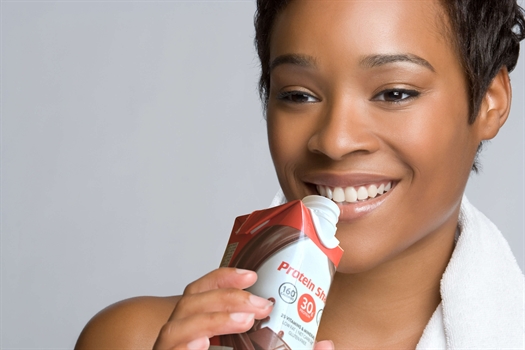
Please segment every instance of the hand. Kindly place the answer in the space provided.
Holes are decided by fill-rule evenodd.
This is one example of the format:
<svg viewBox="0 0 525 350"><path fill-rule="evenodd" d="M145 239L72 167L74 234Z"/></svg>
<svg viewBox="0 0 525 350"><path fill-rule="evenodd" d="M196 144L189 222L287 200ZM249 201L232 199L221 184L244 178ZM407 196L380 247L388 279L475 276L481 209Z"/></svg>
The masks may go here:
<svg viewBox="0 0 525 350"><path fill-rule="evenodd" d="M217 335L247 332L252 326L255 319L263 319L269 315L273 306L272 302L243 290L254 284L257 279L256 272L232 268L219 268L188 285L167 322L162 328L154 346L154 350L177 349L192 349L207 350L209 346L209 338Z"/></svg>

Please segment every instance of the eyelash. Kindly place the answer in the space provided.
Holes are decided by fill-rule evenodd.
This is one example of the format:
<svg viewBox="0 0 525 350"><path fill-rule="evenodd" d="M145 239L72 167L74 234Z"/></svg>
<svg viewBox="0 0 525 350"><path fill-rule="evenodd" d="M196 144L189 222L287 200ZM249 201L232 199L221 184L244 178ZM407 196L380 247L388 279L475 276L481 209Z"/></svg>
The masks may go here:
<svg viewBox="0 0 525 350"><path fill-rule="evenodd" d="M402 103L411 99L417 98L420 94L420 92L416 90L402 89L392 89L384 90L375 95L371 100L374 101L379 101L396 104ZM296 90L288 91L282 92L277 95L277 99L288 102L297 104L318 102L318 99L307 93L302 91ZM390 99L385 98L387 94L391 94L393 93L397 95ZM302 98L302 100L297 100L293 98ZM312 98L314 100L307 101ZM379 98L382 96L384 98Z"/></svg>
<svg viewBox="0 0 525 350"><path fill-rule="evenodd" d="M293 103L301 104L302 103L311 103L316 102L319 100L318 99L307 93L302 91L295 90L293 91L288 91L282 92L277 95L277 99L288 102ZM300 97L308 99L313 99L313 101L303 101L305 100L299 101L293 99L297 97Z"/></svg>
<svg viewBox="0 0 525 350"><path fill-rule="evenodd" d="M393 103L397 104L416 98L420 95L420 92L415 90L401 89L397 89L393 88L395 89L390 89L384 90L375 95L372 99L374 101L380 101L388 103ZM385 99L385 95L390 93L394 93L399 95L390 100ZM378 98L383 95L383 98ZM404 94L407 97L403 97Z"/></svg>

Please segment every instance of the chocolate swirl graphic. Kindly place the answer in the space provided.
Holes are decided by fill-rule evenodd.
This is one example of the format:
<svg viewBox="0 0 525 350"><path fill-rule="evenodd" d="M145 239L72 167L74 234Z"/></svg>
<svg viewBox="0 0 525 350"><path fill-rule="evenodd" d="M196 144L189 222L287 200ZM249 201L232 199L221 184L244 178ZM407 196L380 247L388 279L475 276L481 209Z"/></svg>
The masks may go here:
<svg viewBox="0 0 525 350"><path fill-rule="evenodd" d="M256 235L241 251L230 264L230 266L257 271L262 264L273 255L289 245L304 239L308 237L303 232L289 226L275 225L277 226L271 226Z"/></svg>

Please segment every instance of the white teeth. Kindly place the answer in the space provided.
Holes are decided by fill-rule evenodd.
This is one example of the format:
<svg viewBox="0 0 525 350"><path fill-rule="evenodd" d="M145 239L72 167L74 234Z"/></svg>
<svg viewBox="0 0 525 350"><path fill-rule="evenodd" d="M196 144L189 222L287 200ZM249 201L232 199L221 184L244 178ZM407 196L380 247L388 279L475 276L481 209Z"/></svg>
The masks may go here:
<svg viewBox="0 0 525 350"><path fill-rule="evenodd" d="M367 189L363 186L362 186L357 190L357 194L358 200L363 200L368 198L368 193Z"/></svg>
<svg viewBox="0 0 525 350"><path fill-rule="evenodd" d="M346 202L348 202L352 203L357 202L357 197L358 199L357 192L354 187L347 187L344 192L345 194Z"/></svg>
<svg viewBox="0 0 525 350"><path fill-rule="evenodd" d="M370 187L368 189L368 197L373 198L375 198L376 197L378 193L378 189L376 185L370 185Z"/></svg>
<svg viewBox="0 0 525 350"><path fill-rule="evenodd" d="M335 203L354 203L358 201L361 201L374 198L387 192L392 188L392 182L388 182L386 185L383 183L378 186L376 184L372 184L367 187L365 186L360 186L356 190L356 187L350 186L345 188L341 187L329 188L331 187L320 185L316 185L319 195L332 199Z"/></svg>
<svg viewBox="0 0 525 350"><path fill-rule="evenodd" d="M344 202L345 200L345 194L342 188L340 187L335 187L333 191L333 200L336 202Z"/></svg>
<svg viewBox="0 0 525 350"><path fill-rule="evenodd" d="M326 197L330 199L333 199L333 194L332 190L328 187L326 187Z"/></svg>

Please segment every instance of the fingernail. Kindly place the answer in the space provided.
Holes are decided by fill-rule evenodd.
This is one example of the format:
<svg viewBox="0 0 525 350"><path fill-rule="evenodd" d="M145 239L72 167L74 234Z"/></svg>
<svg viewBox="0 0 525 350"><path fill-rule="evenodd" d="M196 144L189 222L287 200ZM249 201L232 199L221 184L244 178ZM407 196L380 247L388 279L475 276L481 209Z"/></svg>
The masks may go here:
<svg viewBox="0 0 525 350"><path fill-rule="evenodd" d="M335 348L333 341L329 340L324 340L322 341L316 342L315 347L314 345L314 350L334 350Z"/></svg>
<svg viewBox="0 0 525 350"><path fill-rule="evenodd" d="M187 348L191 350L198 350L207 349L209 346L209 340L207 337L203 337L194 340L187 344Z"/></svg>
<svg viewBox="0 0 525 350"><path fill-rule="evenodd" d="M253 273L253 271L244 269L240 269L236 268L236 272L239 274L243 275L246 274Z"/></svg>
<svg viewBox="0 0 525 350"><path fill-rule="evenodd" d="M238 323L246 323L254 319L254 314L252 313L231 313L230 316L230 318L234 321Z"/></svg>
<svg viewBox="0 0 525 350"><path fill-rule="evenodd" d="M266 309L272 305L273 305L273 302L267 299L251 294L249 297L249 300L252 305L256 307Z"/></svg>

